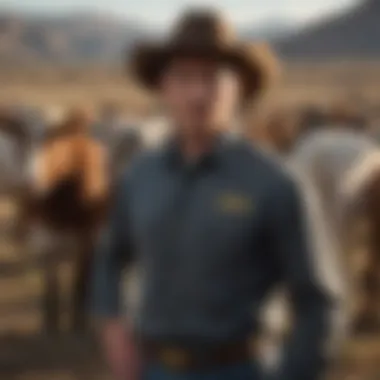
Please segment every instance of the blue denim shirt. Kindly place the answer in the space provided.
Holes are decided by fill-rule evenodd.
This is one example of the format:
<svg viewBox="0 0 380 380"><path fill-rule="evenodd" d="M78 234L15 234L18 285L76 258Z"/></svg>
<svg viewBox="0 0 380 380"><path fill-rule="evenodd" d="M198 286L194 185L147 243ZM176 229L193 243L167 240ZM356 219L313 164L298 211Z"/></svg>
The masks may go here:
<svg viewBox="0 0 380 380"><path fill-rule="evenodd" d="M97 253L94 270L93 311L97 316L117 316L120 312L120 278L124 266L137 256L143 270L142 296L139 314L139 332L143 338L159 342L187 344L217 344L247 338L258 329L258 315L268 294L279 284L285 284L289 291L294 312L294 328L287 345L279 377L288 380L311 380L316 378L322 367L323 348L328 326L329 299L316 279L306 232L302 200L296 184L276 162L240 139L221 137L211 152L196 164L187 165L173 143L138 158L123 180L116 197L107 235Z"/></svg>

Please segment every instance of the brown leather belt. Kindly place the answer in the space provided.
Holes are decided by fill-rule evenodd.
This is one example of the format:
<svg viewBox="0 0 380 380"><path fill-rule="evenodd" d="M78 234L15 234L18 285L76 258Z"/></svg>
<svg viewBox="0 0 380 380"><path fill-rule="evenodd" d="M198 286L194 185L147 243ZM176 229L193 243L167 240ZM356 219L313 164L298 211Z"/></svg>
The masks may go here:
<svg viewBox="0 0 380 380"><path fill-rule="evenodd" d="M168 369L182 372L208 369L222 366L238 364L248 362L252 357L252 351L248 341L226 344L214 347L202 346L198 348L186 348L174 345L165 345L149 343L142 344L143 356L148 362L158 364Z"/></svg>

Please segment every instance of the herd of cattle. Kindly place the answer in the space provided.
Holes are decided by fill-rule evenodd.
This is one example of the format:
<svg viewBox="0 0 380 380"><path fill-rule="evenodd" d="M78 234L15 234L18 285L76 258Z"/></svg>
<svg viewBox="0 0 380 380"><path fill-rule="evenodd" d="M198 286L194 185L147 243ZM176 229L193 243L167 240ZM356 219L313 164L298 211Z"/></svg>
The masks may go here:
<svg viewBox="0 0 380 380"><path fill-rule="evenodd" d="M93 245L105 215L114 184L132 155L156 138L154 124L147 133L143 133L144 128L136 129L134 123L122 120L112 107L107 107L97 120L88 110L78 108L70 110L59 116L56 111L46 115L40 114L33 109L4 107L0 112L0 196L10 198L18 205L17 222L13 232L17 239L25 243L29 252L31 244L37 245L36 251L44 251L45 295L43 300L44 322L45 327L50 330L57 330L59 325L59 311L58 298L59 290L57 257L66 250L63 243L69 236L75 243L75 253L71 258L74 262L71 328L82 330L85 325L84 311Z"/></svg>
<svg viewBox="0 0 380 380"><path fill-rule="evenodd" d="M32 109L4 107L0 110L0 195L13 198L19 206L18 224L15 233L19 239L31 244L30 236L35 235L37 230L43 230L53 243L46 248L45 257L55 258L60 251L64 251L62 241L68 236L75 240L76 253L72 257L74 264L71 325L72 330L82 330L86 326L85 315L86 296L94 242L104 220L114 185L133 155L148 146L160 142L167 131L165 120L157 119L146 122L122 119L117 109L107 105L99 116L82 109L73 109L59 115L53 112L45 115ZM354 108L340 105L331 110L314 107L309 107L293 112L284 109L273 111L263 117L259 115L252 124L254 128L244 131L248 136L286 156L300 136L322 125L332 128L336 125L346 124L362 130L370 124ZM58 284L57 261L48 259L45 263L45 284L46 292L44 302L45 327L52 331L57 330L59 325L59 313L57 303Z"/></svg>

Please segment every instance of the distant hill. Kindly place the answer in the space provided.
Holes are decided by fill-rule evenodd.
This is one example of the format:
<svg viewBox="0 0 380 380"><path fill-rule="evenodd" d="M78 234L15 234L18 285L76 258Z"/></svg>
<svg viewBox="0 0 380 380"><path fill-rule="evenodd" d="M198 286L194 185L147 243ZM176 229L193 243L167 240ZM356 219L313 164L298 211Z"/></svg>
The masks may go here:
<svg viewBox="0 0 380 380"><path fill-rule="evenodd" d="M277 40L276 45L278 51L285 57L294 58L329 59L339 58L356 59L356 58L369 59L380 58L380 45L379 41L380 31L380 0L361 0L358 5L339 14L333 15L328 19L307 27L288 37Z"/></svg>
<svg viewBox="0 0 380 380"><path fill-rule="evenodd" d="M150 29L133 21L110 14L85 12L53 16L46 16L4 12L0 12L0 64L50 63L73 64L79 63L108 64L120 63L124 55L136 40L151 35L157 35L158 31ZM240 34L246 39L270 40L281 55L286 58L317 59L373 59L380 58L380 0L358 0L358 4L354 7L332 15L328 18L300 29L296 21L280 16L265 20L257 24L241 26Z"/></svg>
<svg viewBox="0 0 380 380"><path fill-rule="evenodd" d="M30 62L53 63L88 63L103 64L120 62L123 56L136 40L153 34L153 30L149 30L145 25L140 25L133 21L112 15L84 12L64 15L59 17L30 15L15 13L0 13L0 64L22 64ZM271 39L285 35L290 27L290 23L280 19L271 19L258 24L254 27L244 27L241 33L246 39ZM155 37L159 31L154 31Z"/></svg>
<svg viewBox="0 0 380 380"><path fill-rule="evenodd" d="M126 47L131 46L134 41L147 33L140 26L130 21L109 16L101 16L97 14L76 14L59 17L52 17L0 14L0 63L39 62L53 63L57 62L68 63L79 63L86 62L105 63L119 61L124 53Z"/></svg>
<svg viewBox="0 0 380 380"><path fill-rule="evenodd" d="M260 22L253 26L245 26L241 31L243 38L248 39L257 39L270 41L289 36L293 33L298 30L298 23L295 21L281 16L277 16L266 19Z"/></svg>

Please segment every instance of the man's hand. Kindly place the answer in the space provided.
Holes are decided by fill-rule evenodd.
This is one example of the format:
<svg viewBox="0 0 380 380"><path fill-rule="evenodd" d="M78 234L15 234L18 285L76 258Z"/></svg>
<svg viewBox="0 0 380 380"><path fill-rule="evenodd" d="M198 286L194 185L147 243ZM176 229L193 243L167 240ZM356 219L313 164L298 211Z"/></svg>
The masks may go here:
<svg viewBox="0 0 380 380"><path fill-rule="evenodd" d="M127 326L118 319L104 321L101 330L101 336L107 362L110 367L113 374L117 380L138 380L140 377L140 359L135 344L134 338L130 326Z"/></svg>

